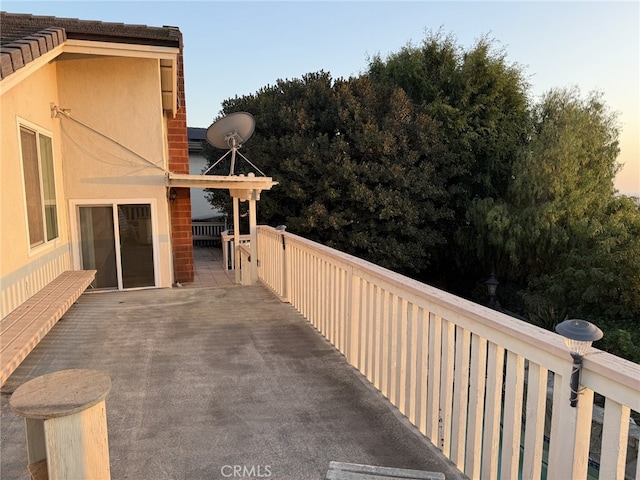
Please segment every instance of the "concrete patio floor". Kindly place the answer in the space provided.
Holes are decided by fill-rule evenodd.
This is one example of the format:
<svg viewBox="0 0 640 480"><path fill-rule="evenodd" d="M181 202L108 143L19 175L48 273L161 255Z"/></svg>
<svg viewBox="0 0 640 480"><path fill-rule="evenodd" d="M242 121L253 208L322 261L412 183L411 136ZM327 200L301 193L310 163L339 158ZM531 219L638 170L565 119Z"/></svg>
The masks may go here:
<svg viewBox="0 0 640 480"><path fill-rule="evenodd" d="M4 479L27 480L24 421L9 409L10 394L23 382L53 371L75 368L98 369L111 375L112 389L106 403L112 479L182 479L271 478L281 480L324 479L330 460L442 472L447 479L466 478L397 411L292 307L282 303L263 286L198 287L84 294L32 352L2 388L0 417L1 435L0 477ZM254 476L234 477L229 475L233 466L253 467Z"/></svg>

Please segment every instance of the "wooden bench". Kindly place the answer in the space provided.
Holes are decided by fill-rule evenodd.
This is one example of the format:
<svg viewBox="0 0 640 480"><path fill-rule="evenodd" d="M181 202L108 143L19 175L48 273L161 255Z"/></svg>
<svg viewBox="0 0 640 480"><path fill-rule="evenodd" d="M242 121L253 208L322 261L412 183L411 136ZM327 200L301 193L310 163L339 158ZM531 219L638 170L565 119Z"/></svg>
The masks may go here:
<svg viewBox="0 0 640 480"><path fill-rule="evenodd" d="M431 472L407 469L375 466L331 461L325 480L429 480L445 480L445 473L437 472Z"/></svg>
<svg viewBox="0 0 640 480"><path fill-rule="evenodd" d="M84 270L80 271L67 271L63 273L35 294L0 321L0 387L4 384L9 377L26 357L75 302L95 278L96 270Z"/></svg>

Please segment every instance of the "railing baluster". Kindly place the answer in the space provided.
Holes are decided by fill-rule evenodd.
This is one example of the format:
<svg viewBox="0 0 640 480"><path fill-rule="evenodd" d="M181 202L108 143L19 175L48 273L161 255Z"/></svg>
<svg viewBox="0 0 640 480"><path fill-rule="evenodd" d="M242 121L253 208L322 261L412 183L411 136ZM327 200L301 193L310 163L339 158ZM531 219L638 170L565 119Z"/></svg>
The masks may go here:
<svg viewBox="0 0 640 480"><path fill-rule="evenodd" d="M603 431L601 441L600 472L600 478L623 479L625 474L629 426L630 409L608 398L605 404Z"/></svg>
<svg viewBox="0 0 640 480"><path fill-rule="evenodd" d="M442 321L441 317L430 312L429 315L429 341L428 360L429 384L427 396L427 409L428 413L427 420L427 435L433 443L437 445L438 439L439 420L440 376L441 354L441 346L442 332L441 334Z"/></svg>
<svg viewBox="0 0 640 480"><path fill-rule="evenodd" d="M335 345L335 336L334 338L331 317L332 311L329 298L330 294L330 284L329 273L330 275L328 263L323 259L319 261L319 271L320 269L319 280L321 293L317 307L318 311L318 315L322 320L326 338Z"/></svg>
<svg viewBox="0 0 640 480"><path fill-rule="evenodd" d="M457 466L460 470L464 470L465 460L467 427L470 368L470 357L471 333L466 329L458 326L456 329L456 347L454 373L454 401L453 410L454 414L452 424L451 459Z"/></svg>
<svg viewBox="0 0 640 480"><path fill-rule="evenodd" d="M503 425L503 434L501 464L501 478L517 478L519 465L522 423L524 379L524 358L512 352L507 352L507 358L505 382Z"/></svg>
<svg viewBox="0 0 640 480"><path fill-rule="evenodd" d="M348 320L345 324L345 342L348 346L347 358L351 364L361 372L363 371L363 363L361 355L362 346L365 345L363 337L363 304L364 300L362 292L362 282L360 278L353 274L353 270L349 269L345 274L345 282L348 287L348 293L344 307L349 316Z"/></svg>
<svg viewBox="0 0 640 480"><path fill-rule="evenodd" d="M310 267L309 277L309 284L308 291L306 292L308 307L308 317L312 324L319 330L321 330L316 313L316 303L318 296L317 286L318 278L318 273L317 269L318 261L318 257L313 256L307 251L308 263Z"/></svg>
<svg viewBox="0 0 640 480"><path fill-rule="evenodd" d="M380 352L381 352L379 365L380 369L379 383L381 391L385 397L389 398L388 377L389 379L390 361L390 326L391 319L390 308L391 300L389 291L384 290L382 297L380 343Z"/></svg>
<svg viewBox="0 0 640 480"><path fill-rule="evenodd" d="M326 278L324 268L324 259L316 257L314 262L315 264L315 287L312 296L314 303L314 313L316 321L324 335L326 337L330 340L330 336L327 327L327 320L326 309L322 308L326 299L326 286L325 282Z"/></svg>
<svg viewBox="0 0 640 480"><path fill-rule="evenodd" d="M346 318L346 322L340 322L340 337L345 349L350 348L350 333L352 329L351 314L351 306L353 303L353 285L350 272L342 268L339 271L340 282L336 294L339 299L339 316L337 320L339 321L343 314ZM340 295L341 292L345 291L346 288L347 295Z"/></svg>
<svg viewBox="0 0 640 480"><path fill-rule="evenodd" d="M483 443L482 452L482 478L487 480L492 479L496 479L498 474L498 463L500 443L500 426L502 406L501 398L502 394L504 359L504 348L490 341L488 345L487 366L486 391L484 405Z"/></svg>
<svg viewBox="0 0 640 480"><path fill-rule="evenodd" d="M382 348L383 336L383 331L382 327L383 317L384 298L385 292L375 285L374 288L376 293L374 314L375 316L375 328L373 331L373 347L371 356L372 368L372 381L376 388L381 389L381 364L383 361L383 352Z"/></svg>
<svg viewBox="0 0 640 480"><path fill-rule="evenodd" d="M314 278L312 269L313 265L311 261L309 261L310 253L306 251L301 251L301 263L303 270L303 275L301 279L303 283L302 287L303 303L302 301L303 309L303 313L309 320L315 327L314 319L310 307L310 297L312 290L312 283Z"/></svg>
<svg viewBox="0 0 640 480"><path fill-rule="evenodd" d="M469 405L468 430L466 448L466 456L464 473L473 480L480 478L480 469L482 457L482 433L486 371L487 351L487 340L472 333L471 352L469 398Z"/></svg>
<svg viewBox="0 0 640 480"><path fill-rule="evenodd" d="M408 308L408 316L410 340L410 354L409 371L407 372L408 380L408 417L412 424L418 425L418 411L416 406L417 394L417 386L419 382L419 367L418 363L419 359L418 353L420 337L418 333L417 316L418 307L414 303L409 303Z"/></svg>
<svg viewBox="0 0 640 480"><path fill-rule="evenodd" d="M331 324L335 346L342 352L344 353L342 346L342 340L339 333L339 307L340 305L338 291L338 284L339 280L337 267L331 264L328 264L330 288L329 293L329 303L328 308L330 312Z"/></svg>
<svg viewBox="0 0 640 480"><path fill-rule="evenodd" d="M442 327L442 343L441 380L440 401L439 436L437 445L448 458L450 451L451 431L452 409L452 405L454 382L455 344L455 325L451 322L443 320Z"/></svg>
<svg viewBox="0 0 640 480"><path fill-rule="evenodd" d="M331 267L332 275L332 289L331 294L332 298L331 302L331 306L333 310L333 325L336 341L336 346L344 353L344 341L342 333L342 326L346 323L347 317L346 312L343 311L342 306L342 301L345 296L340 293L347 288L342 282L342 271L337 267L333 266Z"/></svg>
<svg viewBox="0 0 640 480"><path fill-rule="evenodd" d="M418 407L418 422L416 425L423 434L427 435L427 413L426 409L428 396L428 389L430 385L428 357L429 345L429 313L420 307L418 314L418 396L416 400Z"/></svg>
<svg viewBox="0 0 640 480"><path fill-rule="evenodd" d="M522 474L523 478L540 479L542 472L542 465L547 395L547 381L548 375L546 369L535 363L529 362L527 384L526 415L524 442Z"/></svg>
<svg viewBox="0 0 640 480"><path fill-rule="evenodd" d="M367 326L367 330L366 334L367 338L366 345L366 350L363 354L365 358L366 366L366 377L373 382L375 371L375 367L373 361L376 352L375 343L377 323L376 314L377 291L373 284L367 281L366 283L367 299L367 310L365 320Z"/></svg>
<svg viewBox="0 0 640 480"><path fill-rule="evenodd" d="M397 375L397 400L396 404L402 414L406 416L408 411L407 398L408 400L407 389L408 378L410 375L410 360L411 352L409 340L409 334L408 302L404 299L400 299L399 318L399 333L397 353L397 360L398 364Z"/></svg>
<svg viewBox="0 0 640 480"><path fill-rule="evenodd" d="M398 338L400 334L400 316L398 312L398 306L399 304L397 295L391 295L389 301L389 359L388 363L389 367L389 378L387 382L389 394L389 399L393 405L398 405L398 393L397 389L398 383L398 378L400 375L399 369L400 363L398 360Z"/></svg>

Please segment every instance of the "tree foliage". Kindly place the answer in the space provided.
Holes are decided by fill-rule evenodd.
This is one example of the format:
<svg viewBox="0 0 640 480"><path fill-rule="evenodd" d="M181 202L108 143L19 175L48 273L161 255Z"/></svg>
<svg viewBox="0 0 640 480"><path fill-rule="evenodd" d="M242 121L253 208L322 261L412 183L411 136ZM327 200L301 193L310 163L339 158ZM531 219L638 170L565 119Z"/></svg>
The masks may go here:
<svg viewBox="0 0 640 480"><path fill-rule="evenodd" d="M582 318L603 325L621 325L640 321L640 204L637 199L616 195L613 181L619 167L616 161L619 149L616 115L608 111L598 94L593 93L583 99L577 89L560 89L548 92L533 110L531 136L513 165L511 178L505 196L499 199L477 199L468 211L469 228L462 243L473 244L480 261L497 269L503 279L519 284L526 311L539 313L561 311L573 318ZM624 332L618 332L617 337L626 338Z"/></svg>
<svg viewBox="0 0 640 480"><path fill-rule="evenodd" d="M408 45L384 59L377 55L370 63L368 74L374 81L402 88L417 107L440 124L437 133L449 156L459 167L461 175L449 184L450 204L455 214L443 232L447 240L432 268L421 277L462 295L470 295L479 277L485 279L494 268L478 261L475 250L470 251L467 244L458 242L476 234L467 221L468 211L473 202L480 200L492 201L503 197L508 185L513 163L529 134L530 122L530 105L527 93L528 84L520 65L508 62L504 51L495 48L495 42L484 36L468 49L460 47L454 37L440 32L430 32L419 46Z"/></svg>
<svg viewBox="0 0 640 480"><path fill-rule="evenodd" d="M256 94L225 101L224 113L242 110L249 111L256 117L256 130L244 153L281 184L262 198L259 211L259 220L271 224L284 223L293 232L401 272L416 272L429 266L434 249L445 242L443 231L453 215L447 188L453 179L460 176L461 169L438 139L438 123L415 107L403 90L389 85L375 84L367 76L333 81L329 74L320 72L296 80L278 81L276 85L265 87Z"/></svg>
<svg viewBox="0 0 640 480"><path fill-rule="evenodd" d="M505 52L495 48L495 42L484 36L467 50L459 46L452 35L444 35L441 31L427 34L420 47L408 45L384 59L377 55L370 63L368 73L373 80L402 88L413 102L442 126L438 133L465 173L461 185L465 189L455 193L462 212L473 198L500 197L504 193L515 153L526 137L529 117L527 92L528 84L521 67L507 61Z"/></svg>

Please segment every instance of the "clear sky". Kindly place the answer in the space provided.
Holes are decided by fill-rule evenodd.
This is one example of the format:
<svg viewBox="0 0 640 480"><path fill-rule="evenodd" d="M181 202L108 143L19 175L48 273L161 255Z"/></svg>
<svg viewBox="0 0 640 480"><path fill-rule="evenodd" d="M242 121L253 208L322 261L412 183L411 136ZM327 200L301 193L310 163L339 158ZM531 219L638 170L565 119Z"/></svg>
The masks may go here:
<svg viewBox="0 0 640 480"><path fill-rule="evenodd" d="M640 3L608 1L419 1L403 2L381 1L285 1L227 2L211 0L193 1L21 1L0 0L0 7L3 11L155 26L178 26L184 37L185 77L188 126L208 127L219 113L223 99L254 93L280 79L299 78L306 73L324 70L336 78L357 75L365 70L370 56L395 52L409 42L419 45L427 30L438 30L455 35L460 45L467 48L483 35L489 35L506 54L508 61L522 65L532 87L531 94L536 98L550 89L577 86L584 95L594 90L603 92L605 101L611 110L617 112L622 133L620 162L625 164L615 184L622 193L640 195Z"/></svg>

